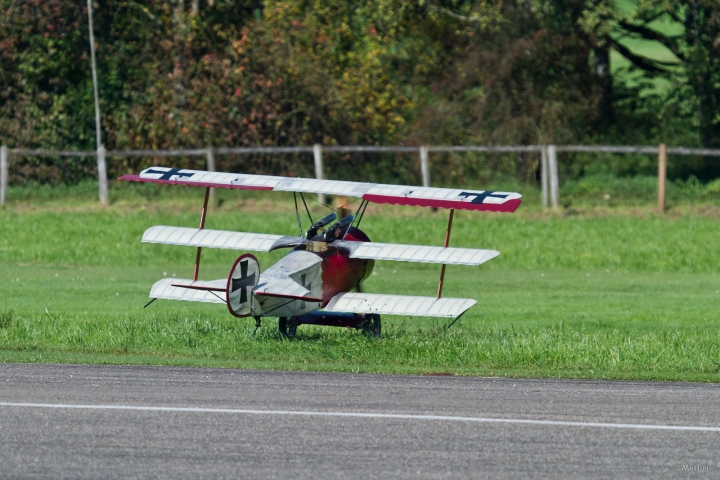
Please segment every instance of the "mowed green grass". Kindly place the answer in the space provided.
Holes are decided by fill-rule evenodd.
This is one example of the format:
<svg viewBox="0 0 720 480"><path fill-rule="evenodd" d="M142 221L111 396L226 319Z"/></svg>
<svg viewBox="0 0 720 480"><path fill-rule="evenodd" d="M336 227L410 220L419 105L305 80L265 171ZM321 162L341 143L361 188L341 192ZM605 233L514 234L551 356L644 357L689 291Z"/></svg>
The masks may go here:
<svg viewBox="0 0 720 480"><path fill-rule="evenodd" d="M720 381L720 335L718 328L720 297L718 221L710 217L689 215L669 219L651 214L627 215L546 216L530 210L513 215L457 213L451 245L498 249L502 256L480 267L448 267L444 295L474 298L479 302L449 330L446 320L384 317L382 339L372 339L347 329L300 326L297 337L289 340L278 335L276 321L267 318L255 336L253 320L232 318L222 305L159 301L144 309L151 283L164 276L191 277L194 255L192 248L140 244L144 229L155 224L195 226L198 222L197 199L185 197L150 201L132 200L103 210L90 203L18 204L0 212L0 360L31 361L195 365L255 368L380 372ZM285 234L298 232L290 204L262 200L256 195L237 194L211 210L206 227ZM362 226L377 241L441 245L448 212L404 208L371 208ZM366 286L369 291L434 296L440 271L438 265L379 262ZM204 250L201 278L223 278L239 252ZM257 255L263 269L282 256L281 252Z"/></svg>

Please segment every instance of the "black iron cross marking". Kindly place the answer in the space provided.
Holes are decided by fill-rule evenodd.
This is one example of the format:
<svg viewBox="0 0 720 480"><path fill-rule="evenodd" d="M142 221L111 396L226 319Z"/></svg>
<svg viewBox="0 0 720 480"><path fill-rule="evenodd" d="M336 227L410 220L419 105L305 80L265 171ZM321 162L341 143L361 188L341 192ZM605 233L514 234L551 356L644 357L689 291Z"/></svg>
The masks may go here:
<svg viewBox="0 0 720 480"><path fill-rule="evenodd" d="M167 171L162 171L151 169L144 173L149 174L161 174L163 175L158 179L163 180L170 180L172 176L185 177L190 177L194 175L194 173L181 173L179 168L172 168Z"/></svg>
<svg viewBox="0 0 720 480"><path fill-rule="evenodd" d="M241 271L241 275L239 279L233 278L231 287L232 293L242 288L240 300L240 303L246 303L248 298L248 288L251 288L255 286L255 273L249 276L247 275L249 261L245 260L240 263Z"/></svg>
<svg viewBox="0 0 720 480"><path fill-rule="evenodd" d="M495 192L485 191L481 193L473 192L462 192L457 196L464 198L474 196L475 198L468 203L476 204L480 204L484 203L484 199L488 197L494 198L505 199L510 195L506 194L500 194Z"/></svg>
<svg viewBox="0 0 720 480"><path fill-rule="evenodd" d="M301 285L305 288L309 290L311 290L312 286L309 282L306 285L306 280L307 274L302 274L301 277Z"/></svg>

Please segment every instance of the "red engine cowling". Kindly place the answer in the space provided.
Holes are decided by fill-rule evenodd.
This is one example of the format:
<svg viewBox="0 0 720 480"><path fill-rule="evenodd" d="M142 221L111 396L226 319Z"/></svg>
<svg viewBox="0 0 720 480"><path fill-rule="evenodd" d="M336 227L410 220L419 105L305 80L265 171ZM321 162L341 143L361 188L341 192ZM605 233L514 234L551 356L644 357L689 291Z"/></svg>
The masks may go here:
<svg viewBox="0 0 720 480"><path fill-rule="evenodd" d="M374 260L349 258L349 252L341 248L330 248L323 257L322 270L323 289L322 298L328 303L337 293L347 292L358 286L363 281L368 278L372 271L374 266ZM352 241L369 242L370 240L366 234L359 229L350 226L347 232L344 236L344 241Z"/></svg>

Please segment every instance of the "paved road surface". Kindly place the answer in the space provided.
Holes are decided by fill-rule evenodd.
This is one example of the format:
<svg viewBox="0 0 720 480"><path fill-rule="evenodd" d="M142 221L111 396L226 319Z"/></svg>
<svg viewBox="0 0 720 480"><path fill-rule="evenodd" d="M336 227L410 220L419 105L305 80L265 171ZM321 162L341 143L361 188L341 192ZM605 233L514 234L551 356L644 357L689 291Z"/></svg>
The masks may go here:
<svg viewBox="0 0 720 480"><path fill-rule="evenodd" d="M107 478L535 478L720 478L720 386L701 384L498 379L453 377L277 372L186 368L0 364L0 477Z"/></svg>

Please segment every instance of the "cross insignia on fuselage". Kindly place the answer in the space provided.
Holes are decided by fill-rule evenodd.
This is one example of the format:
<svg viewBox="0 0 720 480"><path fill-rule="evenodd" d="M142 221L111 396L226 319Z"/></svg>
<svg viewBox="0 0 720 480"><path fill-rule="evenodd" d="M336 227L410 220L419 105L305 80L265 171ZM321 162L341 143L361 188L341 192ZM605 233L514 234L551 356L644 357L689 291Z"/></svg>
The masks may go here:
<svg viewBox="0 0 720 480"><path fill-rule="evenodd" d="M495 192L485 191L481 193L475 192L466 192L462 191L458 196L464 198L475 196L469 203L476 204L480 204L484 203L484 199L488 197L502 199L506 199L508 196L508 194L499 194Z"/></svg>
<svg viewBox="0 0 720 480"><path fill-rule="evenodd" d="M248 267L249 261L245 260L240 263L241 275L239 279L233 278L231 287L232 293L242 288L240 300L240 303L246 303L248 299L248 288L253 288L255 285L255 273L249 276L248 275Z"/></svg>
<svg viewBox="0 0 720 480"><path fill-rule="evenodd" d="M311 292L312 291L312 287L311 282L307 281L307 274L303 273L302 275L301 273L301 285L305 288ZM303 301L301 301L301 308L304 309L306 308L306 303Z"/></svg>
<svg viewBox="0 0 720 480"><path fill-rule="evenodd" d="M172 176L183 177L190 177L194 175L194 173L181 173L179 168L172 168L166 171L151 169L145 172L147 174L159 174L163 175L158 180L170 180Z"/></svg>

